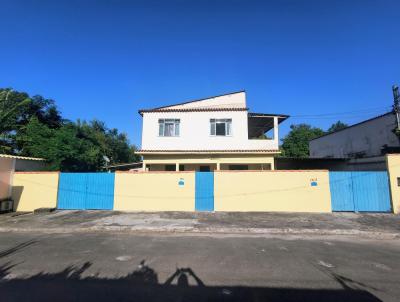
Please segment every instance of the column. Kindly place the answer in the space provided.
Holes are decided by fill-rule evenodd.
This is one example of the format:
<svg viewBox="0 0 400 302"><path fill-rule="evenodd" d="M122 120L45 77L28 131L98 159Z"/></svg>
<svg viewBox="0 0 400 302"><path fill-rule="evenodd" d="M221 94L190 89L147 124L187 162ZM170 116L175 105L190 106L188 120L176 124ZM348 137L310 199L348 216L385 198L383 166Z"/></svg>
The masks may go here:
<svg viewBox="0 0 400 302"><path fill-rule="evenodd" d="M176 163L176 171L179 171L179 163Z"/></svg>
<svg viewBox="0 0 400 302"><path fill-rule="evenodd" d="M219 171L220 169L220 162L217 162L216 165L216 170Z"/></svg>
<svg viewBox="0 0 400 302"><path fill-rule="evenodd" d="M146 164L143 160L142 165L143 172L144 171L146 171Z"/></svg>
<svg viewBox="0 0 400 302"><path fill-rule="evenodd" d="M274 121L274 140L278 142L279 144L279 139L278 134L279 136L278 129L278 117L275 116L273 119Z"/></svg>

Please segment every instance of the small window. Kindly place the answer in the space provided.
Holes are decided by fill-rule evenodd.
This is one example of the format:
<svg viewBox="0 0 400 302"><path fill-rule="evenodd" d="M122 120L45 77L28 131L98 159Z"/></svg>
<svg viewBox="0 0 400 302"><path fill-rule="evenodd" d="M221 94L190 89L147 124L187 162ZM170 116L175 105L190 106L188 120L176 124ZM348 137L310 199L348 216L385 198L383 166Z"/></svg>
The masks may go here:
<svg viewBox="0 0 400 302"><path fill-rule="evenodd" d="M165 171L176 171L176 165L165 165Z"/></svg>
<svg viewBox="0 0 400 302"><path fill-rule="evenodd" d="M210 135L215 136L230 136L232 131L231 132L232 119L211 119L210 122Z"/></svg>
<svg viewBox="0 0 400 302"><path fill-rule="evenodd" d="M178 119L159 119L159 136L167 136L165 137L179 136L180 134L180 120Z"/></svg>
<svg viewBox="0 0 400 302"><path fill-rule="evenodd" d="M248 165L229 165L229 170L246 170L250 169L248 167Z"/></svg>

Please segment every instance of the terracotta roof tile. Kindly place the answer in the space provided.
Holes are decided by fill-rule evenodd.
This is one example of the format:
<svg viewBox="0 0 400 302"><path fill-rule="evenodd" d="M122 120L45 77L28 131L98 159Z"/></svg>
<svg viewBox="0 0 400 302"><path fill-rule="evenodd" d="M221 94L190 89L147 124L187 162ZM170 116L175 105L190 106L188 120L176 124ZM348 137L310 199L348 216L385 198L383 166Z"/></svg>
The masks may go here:
<svg viewBox="0 0 400 302"><path fill-rule="evenodd" d="M281 152L277 149L243 149L231 150L227 149L221 150L155 150L144 149L136 151L136 153L272 153Z"/></svg>
<svg viewBox="0 0 400 302"><path fill-rule="evenodd" d="M143 113L165 112L204 112L223 111L248 111L248 108L242 108L233 107L229 108L190 108L162 109L142 109L137 112L141 115L143 115Z"/></svg>

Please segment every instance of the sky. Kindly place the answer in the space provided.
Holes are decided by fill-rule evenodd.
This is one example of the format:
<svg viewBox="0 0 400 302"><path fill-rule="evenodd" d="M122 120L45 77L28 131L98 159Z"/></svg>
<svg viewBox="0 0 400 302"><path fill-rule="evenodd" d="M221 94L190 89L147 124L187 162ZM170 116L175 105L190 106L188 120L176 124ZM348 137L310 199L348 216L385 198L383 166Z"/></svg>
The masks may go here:
<svg viewBox="0 0 400 302"><path fill-rule="evenodd" d="M326 129L337 120L351 124L388 111L393 101L391 86L400 82L400 1L345 0L341 1L303 1L299 0L259 1L212 0L182 1L173 0L155 1L112 0L47 1L0 0L1 13L0 24L1 48L0 87L8 87L55 100L64 117L71 119L99 119L105 121L108 126L127 133L132 143L141 146L141 118L137 111L144 108L151 108L246 89L248 107L254 112L288 114L292 117L281 124L281 137L288 133L291 124L306 123Z"/></svg>

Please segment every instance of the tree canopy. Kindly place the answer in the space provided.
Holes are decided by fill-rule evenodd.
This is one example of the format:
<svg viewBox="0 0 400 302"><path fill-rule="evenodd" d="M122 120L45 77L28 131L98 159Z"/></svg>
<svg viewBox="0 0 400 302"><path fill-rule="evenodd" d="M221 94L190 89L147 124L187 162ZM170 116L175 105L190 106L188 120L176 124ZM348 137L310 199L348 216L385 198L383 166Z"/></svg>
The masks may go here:
<svg viewBox="0 0 400 302"><path fill-rule="evenodd" d="M337 121L337 122L333 124L328 128L327 133L332 133L348 127L348 125L340 121Z"/></svg>
<svg viewBox="0 0 400 302"><path fill-rule="evenodd" d="M0 152L19 155L45 158L48 162L50 170L73 171L98 171L102 169L108 160L110 164L126 163L140 160L134 152L136 147L130 144L127 135L114 128L109 129L104 122L97 120L88 122L79 120L75 122L69 121L63 118L54 101L40 96L31 97L26 93L14 91L10 89L0 89Z"/></svg>
<svg viewBox="0 0 400 302"><path fill-rule="evenodd" d="M282 152L282 156L288 157L292 157L301 158L309 156L309 141L314 138L315 138L324 134L323 130L319 128L313 127L307 124L300 124L296 125L290 125L290 131L282 140L282 146L281 144Z"/></svg>
<svg viewBox="0 0 400 302"><path fill-rule="evenodd" d="M332 133L345 128L349 126L341 121L337 121L337 122L331 125L326 132L319 128L306 124L291 125L290 131L282 140L282 144L281 146L282 152L281 156L288 157L305 158L309 157L309 141L325 134Z"/></svg>

